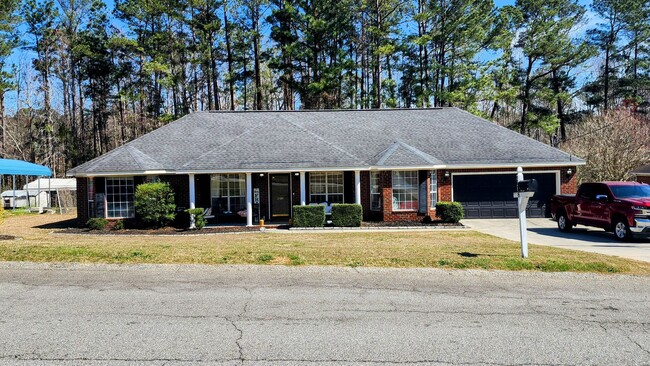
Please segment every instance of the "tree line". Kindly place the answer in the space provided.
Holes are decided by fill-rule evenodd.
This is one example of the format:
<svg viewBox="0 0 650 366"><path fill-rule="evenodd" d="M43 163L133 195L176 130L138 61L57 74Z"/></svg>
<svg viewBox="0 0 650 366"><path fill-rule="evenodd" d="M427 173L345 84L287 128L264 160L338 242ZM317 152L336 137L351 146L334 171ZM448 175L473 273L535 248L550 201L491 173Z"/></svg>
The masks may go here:
<svg viewBox="0 0 650 366"><path fill-rule="evenodd" d="M110 10L99 0L0 0L0 155L51 165L58 174L184 115L200 110L263 110L400 108L457 106L555 146L569 139L567 126L578 123L589 115L605 115L607 111L625 108L647 123L650 95L650 2L646 0L595 0L586 7L574 0L517 0L513 6L496 7L492 0L118 0ZM5 98L13 94L12 114L5 113Z"/></svg>

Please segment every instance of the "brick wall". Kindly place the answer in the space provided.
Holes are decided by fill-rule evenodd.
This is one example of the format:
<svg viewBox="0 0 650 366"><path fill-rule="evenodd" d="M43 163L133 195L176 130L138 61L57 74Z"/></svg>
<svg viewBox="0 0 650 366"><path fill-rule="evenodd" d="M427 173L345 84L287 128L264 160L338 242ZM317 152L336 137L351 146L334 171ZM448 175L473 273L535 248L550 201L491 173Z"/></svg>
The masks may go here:
<svg viewBox="0 0 650 366"><path fill-rule="evenodd" d="M84 225L88 221L89 217L88 190L88 178L84 178L78 177L76 179L77 189L76 193L77 203L77 221L80 226Z"/></svg>
<svg viewBox="0 0 650 366"><path fill-rule="evenodd" d="M189 175L160 175L159 177L160 181L168 183L174 192L175 202L176 206L180 208L189 208ZM198 188L197 180L199 180L199 176L195 176L196 201L194 206L206 208L205 203L198 198L204 198L199 195L201 194L204 196L203 190ZM209 188L208 188L207 197L209 203ZM208 187L209 187L209 176L208 178Z"/></svg>
<svg viewBox="0 0 650 366"><path fill-rule="evenodd" d="M650 175L648 176L637 176L637 181L641 183L643 183L650 184Z"/></svg>
<svg viewBox="0 0 650 366"><path fill-rule="evenodd" d="M363 220L369 220L372 216L370 208L370 173L367 171L360 172L361 196L361 201L363 216Z"/></svg>

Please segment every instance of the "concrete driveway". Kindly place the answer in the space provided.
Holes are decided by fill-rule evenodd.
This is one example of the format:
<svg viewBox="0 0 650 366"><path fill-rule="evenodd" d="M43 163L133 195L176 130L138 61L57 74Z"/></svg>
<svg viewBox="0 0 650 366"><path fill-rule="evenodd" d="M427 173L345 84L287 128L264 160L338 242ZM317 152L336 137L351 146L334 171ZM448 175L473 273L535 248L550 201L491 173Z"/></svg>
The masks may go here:
<svg viewBox="0 0 650 366"><path fill-rule="evenodd" d="M527 219L528 239L530 244L546 245L560 248L578 250L616 256L650 262L650 237L636 238L631 242L618 242L613 235L601 229L578 226L569 233L564 233L559 231L555 222L549 219L539 218ZM461 222L470 228L480 232L515 241L520 241L519 219L466 219ZM528 254L534 257L534 250Z"/></svg>

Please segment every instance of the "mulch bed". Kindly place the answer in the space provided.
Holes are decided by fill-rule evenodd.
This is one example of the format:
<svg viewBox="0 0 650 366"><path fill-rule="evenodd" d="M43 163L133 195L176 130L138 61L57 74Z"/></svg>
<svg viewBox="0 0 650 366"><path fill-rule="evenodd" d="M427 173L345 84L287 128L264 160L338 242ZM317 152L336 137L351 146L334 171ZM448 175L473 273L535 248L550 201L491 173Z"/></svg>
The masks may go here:
<svg viewBox="0 0 650 366"><path fill-rule="evenodd" d="M398 221L386 222L378 221L376 222L362 222L362 227L457 227L461 228L465 226L460 223L451 223L439 221L424 222L402 221Z"/></svg>
<svg viewBox="0 0 650 366"><path fill-rule="evenodd" d="M224 226L222 227L206 227L200 230L179 229L171 227L167 227L159 229L134 229L112 230L93 230L86 228L69 228L56 231L56 233L65 234L81 234L104 235L187 235L222 233L251 232L259 232L260 228L256 226L252 227L240 226ZM282 229L282 226L266 226L266 229Z"/></svg>
<svg viewBox="0 0 650 366"><path fill-rule="evenodd" d="M0 235L0 240L13 240L17 238L15 236L7 235Z"/></svg>
<svg viewBox="0 0 650 366"><path fill-rule="evenodd" d="M111 229L101 230L93 230L86 228L76 228L72 227L54 231L60 234L81 234L104 235L153 235L191 235L221 233L256 232L261 231L259 226L248 227L244 226L218 226L216 227L206 227L200 230L179 229L171 227L167 227L159 229L129 229L115 230ZM446 228L460 228L465 227L459 223L449 223L436 221L425 223L421 222L403 221L395 221L393 222L362 222L362 228L381 228L402 227L424 228L428 227L433 228L437 227ZM266 225L265 230L289 229L289 225ZM7 236L6 240L15 238ZM1 235L0 240L4 240Z"/></svg>

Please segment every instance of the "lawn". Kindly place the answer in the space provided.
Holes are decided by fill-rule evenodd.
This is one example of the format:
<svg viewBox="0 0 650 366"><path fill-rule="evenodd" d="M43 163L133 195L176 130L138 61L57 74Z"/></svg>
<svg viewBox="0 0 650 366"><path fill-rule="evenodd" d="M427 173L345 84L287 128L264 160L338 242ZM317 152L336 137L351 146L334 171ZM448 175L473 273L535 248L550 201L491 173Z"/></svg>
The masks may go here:
<svg viewBox="0 0 650 366"><path fill-rule="evenodd" d="M617 273L650 275L650 264L611 256L532 245L529 249L531 258L521 259L519 243L467 230L414 231L384 232L352 231L341 233L290 232L269 230L265 232L199 235L193 236L129 236L56 234L57 228L70 222L73 217L64 215L8 215L0 225L0 234L16 236L16 240L0 240L0 261L11 261L110 263L172 263L308 265L391 267L429 267L455 269L483 269Z"/></svg>

